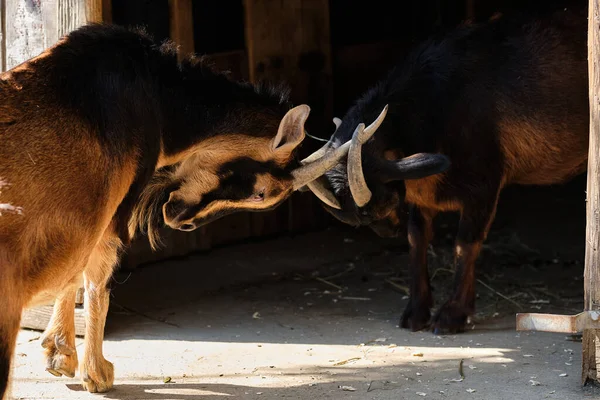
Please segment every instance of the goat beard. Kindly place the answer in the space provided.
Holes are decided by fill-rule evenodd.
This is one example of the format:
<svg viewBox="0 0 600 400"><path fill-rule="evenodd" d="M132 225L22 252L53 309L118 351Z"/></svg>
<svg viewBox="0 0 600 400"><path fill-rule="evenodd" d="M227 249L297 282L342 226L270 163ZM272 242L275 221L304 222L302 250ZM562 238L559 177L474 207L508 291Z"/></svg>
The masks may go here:
<svg viewBox="0 0 600 400"><path fill-rule="evenodd" d="M152 249L156 250L162 246L160 231L164 224L164 219L162 211L163 206L167 201L175 183L172 174L173 168L163 168L155 173L140 195L134 208L128 225L129 229L130 237L134 237L137 232L147 235Z"/></svg>

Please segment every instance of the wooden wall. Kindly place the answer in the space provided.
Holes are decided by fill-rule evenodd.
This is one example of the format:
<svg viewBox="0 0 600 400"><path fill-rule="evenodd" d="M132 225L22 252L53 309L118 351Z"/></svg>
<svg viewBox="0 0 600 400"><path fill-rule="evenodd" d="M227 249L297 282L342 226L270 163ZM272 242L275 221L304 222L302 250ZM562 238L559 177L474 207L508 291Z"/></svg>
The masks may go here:
<svg viewBox="0 0 600 400"><path fill-rule="evenodd" d="M170 38L177 42L181 49L209 55L218 68L230 70L236 79L284 81L291 86L293 103L308 103L312 111L306 126L309 133L326 139L333 131L332 116L341 116L355 98L378 79L418 41L434 32L454 27L465 18L468 0L439 0L406 2L405 13L399 14L391 11L392 2L373 0L368 3L338 0L224 0L217 2L207 2L187 0L133 0L123 1L113 0L113 22L124 25L143 25L158 41ZM334 222L322 209L311 193L297 193L274 211L262 213L241 213L229 216L190 233L164 230L165 248L155 253L151 252L145 238L139 238L128 251L122 263L122 268L131 268L144 263L238 241L284 234L293 234L322 228ZM307 138L300 151L300 158L321 146L320 142Z"/></svg>
<svg viewBox="0 0 600 400"><path fill-rule="evenodd" d="M342 115L355 99L407 53L418 42L433 34L439 34L453 28L466 19L487 19L493 12L518 7L531 7L554 1L500 0L410 0L400 2L377 0L355 2L344 0L238 0L203 1L196 0L4 0L5 8L0 54L2 67L6 69L40 53L63 35L86 21L111 22L127 26L144 26L157 40L174 39L183 51L209 55L218 68L229 70L236 79L284 81L291 85L293 102L310 104L312 110L307 126L309 133L325 139L333 130L332 117ZM153 254L144 236L138 238L125 256L122 265L128 269L144 263L238 241L284 234L293 234L322 228L336 222L327 215L310 193L297 193L275 211L261 213L241 213L229 216L190 233L164 229L165 248ZM301 149L300 157L320 147L320 142L307 138Z"/></svg>

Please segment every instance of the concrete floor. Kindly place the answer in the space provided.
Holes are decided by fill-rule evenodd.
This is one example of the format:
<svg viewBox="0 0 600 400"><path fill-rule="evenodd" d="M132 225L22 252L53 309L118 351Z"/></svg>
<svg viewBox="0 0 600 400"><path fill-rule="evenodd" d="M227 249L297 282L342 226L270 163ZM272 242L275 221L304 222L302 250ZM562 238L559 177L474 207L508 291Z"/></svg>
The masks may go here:
<svg viewBox="0 0 600 400"><path fill-rule="evenodd" d="M405 274L406 248L374 237L369 231L332 228L323 232L253 244L234 246L117 274L106 332L105 357L115 364L115 389L103 395L83 392L77 379L57 378L45 373L38 332L21 331L14 369L13 396L18 399L53 400L61 399L178 400L230 398L357 399L551 399L570 400L600 397L598 388L580 386L581 343L562 334L518 333L514 328L515 304L503 300L482 286L478 286L478 312L467 334L436 336L428 332L411 333L396 327L407 297L388 282L398 268ZM503 265L491 250L492 269L484 265L477 275L522 306L520 311L541 311L576 312L581 306L581 265L557 268L555 260L529 269L520 266L519 285L504 284L498 276L512 276L511 265ZM556 277L544 287L548 294L559 293L560 301L549 295L533 299L534 294L523 282L539 285L539 276ZM438 302L451 278L439 271L433 281ZM460 381L459 361L463 360L464 380ZM432 258L444 258L433 252ZM81 355L81 339L77 345Z"/></svg>

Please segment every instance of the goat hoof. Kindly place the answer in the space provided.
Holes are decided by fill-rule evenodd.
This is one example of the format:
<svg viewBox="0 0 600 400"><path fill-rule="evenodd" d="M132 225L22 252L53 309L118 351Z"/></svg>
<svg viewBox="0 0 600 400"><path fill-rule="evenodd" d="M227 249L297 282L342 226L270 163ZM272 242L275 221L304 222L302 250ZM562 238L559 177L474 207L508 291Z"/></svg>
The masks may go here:
<svg viewBox="0 0 600 400"><path fill-rule="evenodd" d="M446 302L437 312L433 318L432 323L432 332L435 334L442 334L449 333L451 334L464 332L467 319L472 312L463 306L455 302Z"/></svg>
<svg viewBox="0 0 600 400"><path fill-rule="evenodd" d="M82 367L81 372L82 384L84 389L91 393L103 393L108 391L113 387L114 377L114 368L112 363L102 358L99 360L94 360L94 363L85 363Z"/></svg>
<svg viewBox="0 0 600 400"><path fill-rule="evenodd" d="M422 330L428 327L431 314L429 308L425 306L416 305L411 302L409 302L403 312L400 323L400 327L405 329L409 329L414 332Z"/></svg>
<svg viewBox="0 0 600 400"><path fill-rule="evenodd" d="M44 337L42 341L42 345L45 349L46 367L46 371L55 376L59 377L63 375L68 377L73 378L77 369L78 364L77 353L74 346L68 345L59 335L51 334Z"/></svg>

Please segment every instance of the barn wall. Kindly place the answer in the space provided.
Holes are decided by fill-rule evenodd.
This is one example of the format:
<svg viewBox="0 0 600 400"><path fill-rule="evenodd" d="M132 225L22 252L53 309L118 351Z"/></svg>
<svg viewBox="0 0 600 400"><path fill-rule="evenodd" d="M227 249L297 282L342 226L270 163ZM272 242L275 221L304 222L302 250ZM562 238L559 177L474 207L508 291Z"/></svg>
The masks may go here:
<svg viewBox="0 0 600 400"><path fill-rule="evenodd" d="M468 19L485 20L496 12L545 7L555 0L431 0L350 2L345 0L301 0L277 1L225 0L210 2L189 0L0 0L4 8L0 46L0 60L4 70L42 52L62 35L84 22L86 5L96 11L91 20L104 20L127 26L142 26L158 40L165 40L179 33L198 54L208 54L218 68L230 70L235 79L257 79L282 80L291 84L295 103L306 102L313 108L308 124L309 132L325 139L332 131L331 117L342 115L355 99L396 63L402 60L414 45L433 34L442 34ZM148 262L249 239L291 234L320 229L337 222L328 216L310 193L298 193L274 211L262 213L240 213L229 216L189 234L164 229L165 248L153 254L145 237L138 238L125 256L122 266L129 268ZM321 146L320 142L307 138L301 149L302 156ZM291 27L297 31L294 38L300 42L287 44L280 33ZM179 10L185 18L178 20L178 26L173 27L173 13ZM275 9L280 14L272 16L268 26L261 25ZM286 60L281 65L273 60ZM394 11L399 3L401 12ZM255 28L248 30L254 20ZM300 57L308 54L314 57Z"/></svg>

